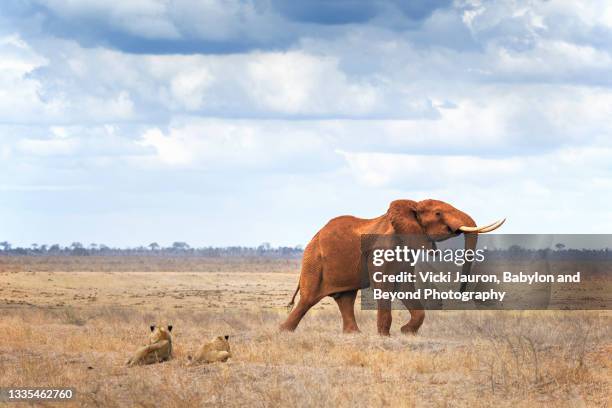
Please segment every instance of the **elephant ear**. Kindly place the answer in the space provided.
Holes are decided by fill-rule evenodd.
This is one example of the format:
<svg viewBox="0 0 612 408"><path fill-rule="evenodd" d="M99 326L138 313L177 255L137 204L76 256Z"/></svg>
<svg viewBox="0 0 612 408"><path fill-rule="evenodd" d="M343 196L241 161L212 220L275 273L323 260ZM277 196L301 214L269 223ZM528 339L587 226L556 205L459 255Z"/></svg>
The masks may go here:
<svg viewBox="0 0 612 408"><path fill-rule="evenodd" d="M417 220L416 216L417 202L410 200L396 200L391 203L387 213L387 216L397 234L415 234L423 232L421 227Z"/></svg>

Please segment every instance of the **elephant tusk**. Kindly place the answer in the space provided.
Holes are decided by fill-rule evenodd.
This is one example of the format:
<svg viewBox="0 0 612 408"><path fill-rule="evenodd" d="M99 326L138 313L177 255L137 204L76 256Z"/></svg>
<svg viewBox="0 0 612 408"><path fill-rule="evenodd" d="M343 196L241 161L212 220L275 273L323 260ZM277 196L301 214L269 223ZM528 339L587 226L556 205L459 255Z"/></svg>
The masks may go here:
<svg viewBox="0 0 612 408"><path fill-rule="evenodd" d="M488 225L484 226L477 227L479 226L474 227L470 227L464 226L459 227L459 230L463 232L478 232L483 229L491 227L497 223L495 222Z"/></svg>
<svg viewBox="0 0 612 408"><path fill-rule="evenodd" d="M496 223L495 225L488 227L486 227L480 230L479 233L487 233L495 230L501 226L505 221L506 219L504 218Z"/></svg>
<svg viewBox="0 0 612 408"><path fill-rule="evenodd" d="M479 227L471 227L463 226L459 227L459 230L463 232L467 232L486 233L494 230L498 228L504 223L506 219L505 218L501 220L500 220L488 225Z"/></svg>

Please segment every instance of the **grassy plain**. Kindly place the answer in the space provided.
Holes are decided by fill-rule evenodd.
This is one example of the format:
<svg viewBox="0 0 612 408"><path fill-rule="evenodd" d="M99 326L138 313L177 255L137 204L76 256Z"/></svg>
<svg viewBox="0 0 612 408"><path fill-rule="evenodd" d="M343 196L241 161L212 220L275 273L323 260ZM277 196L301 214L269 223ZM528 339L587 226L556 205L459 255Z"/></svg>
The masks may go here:
<svg viewBox="0 0 612 408"><path fill-rule="evenodd" d="M376 312L356 310L362 334L341 335L340 317L334 302L328 298L311 310L295 333L279 333L276 328L286 315L285 306L297 283L299 260L108 257L0 257L0 387L75 387L77 400L56 406L330 406L465 407L514 406L604 407L611 405L612 371L612 312L523 311L525 312L430 311L418 336L401 336L398 327L408 319L408 311L395 311L391 338L376 336ZM128 369L123 365L133 350L146 341L150 323L173 324L175 357L171 362ZM226 364L188 366L187 357L203 340L222 334L230 334L234 357Z"/></svg>

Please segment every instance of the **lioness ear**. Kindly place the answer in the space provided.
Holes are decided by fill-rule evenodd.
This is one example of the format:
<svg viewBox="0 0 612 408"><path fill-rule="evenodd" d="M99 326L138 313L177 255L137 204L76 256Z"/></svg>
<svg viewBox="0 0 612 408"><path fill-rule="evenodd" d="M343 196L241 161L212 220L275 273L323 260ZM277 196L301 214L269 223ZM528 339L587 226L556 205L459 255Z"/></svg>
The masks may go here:
<svg viewBox="0 0 612 408"><path fill-rule="evenodd" d="M155 328L155 325L151 325L150 328L151 332L153 332Z"/></svg>
<svg viewBox="0 0 612 408"><path fill-rule="evenodd" d="M173 327L172 325L168 325L167 327L169 332L171 332Z"/></svg>
<svg viewBox="0 0 612 408"><path fill-rule="evenodd" d="M229 340L229 335L226 335L224 336L225 340Z"/></svg>

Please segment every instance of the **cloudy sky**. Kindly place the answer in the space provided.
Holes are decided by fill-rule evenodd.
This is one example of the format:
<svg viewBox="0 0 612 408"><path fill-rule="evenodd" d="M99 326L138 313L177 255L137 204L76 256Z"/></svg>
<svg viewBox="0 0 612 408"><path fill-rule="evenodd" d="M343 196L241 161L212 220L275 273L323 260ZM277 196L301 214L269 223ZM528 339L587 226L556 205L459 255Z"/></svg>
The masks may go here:
<svg viewBox="0 0 612 408"><path fill-rule="evenodd" d="M275 245L305 244L328 218L345 213L370 218L384 213L390 200L436 198L448 201L484 224L506 215L505 233L612 233L612 4L608 1L486 1L254 0L131 0L10 0L0 3L0 238L14 244L91 242L122 246L182 240L194 245L258 244L267 241Z"/></svg>

